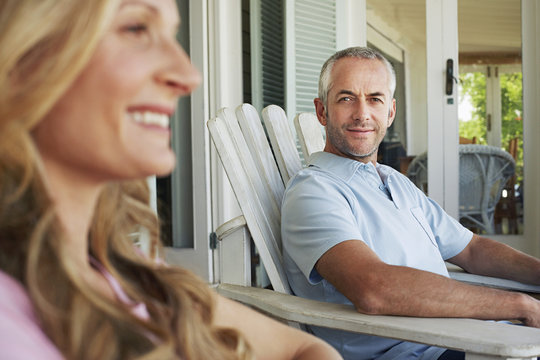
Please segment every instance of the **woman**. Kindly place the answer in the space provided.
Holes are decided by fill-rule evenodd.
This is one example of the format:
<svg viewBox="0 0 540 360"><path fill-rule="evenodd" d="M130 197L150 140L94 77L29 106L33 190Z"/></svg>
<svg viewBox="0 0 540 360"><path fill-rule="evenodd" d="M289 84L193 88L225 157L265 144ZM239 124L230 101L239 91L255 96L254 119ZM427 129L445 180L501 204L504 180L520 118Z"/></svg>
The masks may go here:
<svg viewBox="0 0 540 360"><path fill-rule="evenodd" d="M133 358L156 359L238 359L265 358L331 359L340 357L333 349L313 337L268 319L238 304L218 296L190 272L174 267L167 267L143 256L132 245L131 235L145 228L156 245L158 234L157 220L148 206L148 191L144 178L153 174L163 175L171 172L176 158L169 146L169 121L179 97L189 94L199 82L199 76L174 38L179 20L174 0L0 0L0 9L0 241L0 351L2 358L19 359L118 359Z"/></svg>

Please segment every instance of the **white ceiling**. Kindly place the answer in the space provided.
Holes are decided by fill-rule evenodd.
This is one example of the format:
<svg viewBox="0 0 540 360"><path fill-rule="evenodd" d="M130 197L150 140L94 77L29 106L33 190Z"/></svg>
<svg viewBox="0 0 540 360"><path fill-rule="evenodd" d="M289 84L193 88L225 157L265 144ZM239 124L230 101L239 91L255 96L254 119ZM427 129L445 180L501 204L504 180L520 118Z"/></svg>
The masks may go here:
<svg viewBox="0 0 540 360"><path fill-rule="evenodd" d="M521 31L520 0L458 0L459 52L464 53L470 52L479 53L520 53L521 43ZM405 37L415 42L425 43L425 1L431 0L367 0L368 14L368 22L370 22L369 13L373 12L389 26L395 29Z"/></svg>

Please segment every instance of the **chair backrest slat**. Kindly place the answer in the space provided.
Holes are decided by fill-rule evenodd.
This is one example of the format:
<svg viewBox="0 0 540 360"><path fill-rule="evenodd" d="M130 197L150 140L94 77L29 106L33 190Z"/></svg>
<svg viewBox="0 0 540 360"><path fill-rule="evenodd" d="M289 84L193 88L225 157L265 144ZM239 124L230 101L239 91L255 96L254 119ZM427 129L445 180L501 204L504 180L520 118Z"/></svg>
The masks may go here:
<svg viewBox="0 0 540 360"><path fill-rule="evenodd" d="M314 113L304 112L296 115L294 120L294 124L304 158L307 160L314 152L318 152L324 150L325 142L321 127L316 115Z"/></svg>
<svg viewBox="0 0 540 360"><path fill-rule="evenodd" d="M268 135L284 184L286 184L292 176L302 169L302 163L297 150L295 141L285 113L278 105L268 105L262 112L263 119Z"/></svg>
<svg viewBox="0 0 540 360"><path fill-rule="evenodd" d="M284 185L273 154L267 139L263 125L256 109L251 104L242 104L236 110L237 119L247 144L253 157L256 157L255 161L260 173L264 174L266 179L275 199L276 204L280 205L283 197L284 189Z"/></svg>
<svg viewBox="0 0 540 360"><path fill-rule="evenodd" d="M245 138L252 136L243 134L233 110L221 109L215 118L208 121L208 126L211 136L236 196L254 242L258 250L274 290L286 293L291 293L284 270L280 246L281 235L280 230L280 209L274 198L266 177L255 164L262 156L253 156Z"/></svg>
<svg viewBox="0 0 540 360"><path fill-rule="evenodd" d="M274 233L279 233L280 223L280 212L281 198L277 201L272 195L273 192L267 179L263 172L259 172L260 166L257 165L260 156L255 156L258 149L248 147L249 133L244 134L239 125L236 115L231 109L224 108L218 111L218 117L224 119L229 129L232 138L248 177L254 188L256 197L259 198L259 202L265 213L265 218ZM277 245L281 247L280 240Z"/></svg>

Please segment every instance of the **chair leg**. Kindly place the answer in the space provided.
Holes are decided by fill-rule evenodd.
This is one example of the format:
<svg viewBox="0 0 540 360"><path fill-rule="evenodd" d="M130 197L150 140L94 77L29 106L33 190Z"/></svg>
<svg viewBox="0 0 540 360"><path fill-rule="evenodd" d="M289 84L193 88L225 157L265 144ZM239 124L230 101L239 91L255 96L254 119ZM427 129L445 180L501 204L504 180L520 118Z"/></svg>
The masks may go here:
<svg viewBox="0 0 540 360"><path fill-rule="evenodd" d="M487 234L495 234L493 221L493 216L490 217L488 214L484 213L483 212L481 216L482 218L483 226Z"/></svg>

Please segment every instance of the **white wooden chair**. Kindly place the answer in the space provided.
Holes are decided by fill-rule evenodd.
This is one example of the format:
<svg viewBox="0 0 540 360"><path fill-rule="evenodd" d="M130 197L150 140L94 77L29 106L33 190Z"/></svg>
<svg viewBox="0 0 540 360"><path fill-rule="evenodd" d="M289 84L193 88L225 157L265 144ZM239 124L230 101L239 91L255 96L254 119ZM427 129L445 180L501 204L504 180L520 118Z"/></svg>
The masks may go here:
<svg viewBox="0 0 540 360"><path fill-rule="evenodd" d="M303 167L298 153L296 149L294 138L290 130L286 114L279 106L274 105L270 105L262 110L262 115L272 147L276 161L278 164L282 179L285 185L291 177ZM240 108L238 112L240 115L252 106L244 103ZM257 122L256 114L251 119L252 122Z"/></svg>
<svg viewBox="0 0 540 360"><path fill-rule="evenodd" d="M325 145L325 140L322 131L321 126L315 113L303 112L296 115L294 119L294 124L302 152L305 159L308 160L311 155L315 152L322 151Z"/></svg>
<svg viewBox="0 0 540 360"><path fill-rule="evenodd" d="M250 287L249 270L249 257L242 256L243 260L223 269L222 283L217 286L217 291L226 296L244 303L280 319L309 325L322 326L371 335L387 337L465 351L468 359L532 359L540 355L540 329L469 319L426 318L362 315L350 306L325 303L292 296L282 264L279 210L276 206L280 201L279 197L284 187L283 182L277 181L277 166L270 159L271 149L264 136L264 131L256 111L249 104L238 107L236 114L230 109L219 110L217 117L208 121L209 130L244 215L227 223L216 230L223 256L227 254L245 254L250 235L258 249L274 290ZM288 126L268 125L273 121L287 121L282 111L273 107L263 111L270 140L292 139ZM299 158L294 143L287 145L272 145L276 158L281 156L299 165Z"/></svg>

